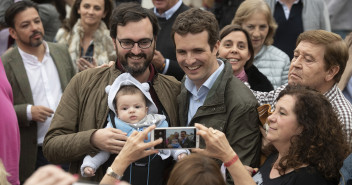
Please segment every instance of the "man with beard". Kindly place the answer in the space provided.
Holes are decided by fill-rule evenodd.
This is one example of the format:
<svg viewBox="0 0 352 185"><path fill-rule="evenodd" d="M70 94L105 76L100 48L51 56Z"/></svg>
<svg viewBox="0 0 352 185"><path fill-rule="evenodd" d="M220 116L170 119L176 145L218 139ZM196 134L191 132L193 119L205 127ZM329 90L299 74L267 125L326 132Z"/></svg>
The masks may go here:
<svg viewBox="0 0 352 185"><path fill-rule="evenodd" d="M101 150L107 151L117 155L124 145L127 138L126 134L117 129L111 128L104 128L107 122L109 111L107 103L108 96L105 91L105 87L112 84L116 77L123 72L128 72L139 81L149 83L150 87L149 91L158 109L158 113L165 115L170 126L175 126L178 124L177 111L177 102L176 97L180 91L180 83L174 77L158 74L151 62L154 54L156 41L159 28L156 16L150 10L143 8L138 4L134 3L125 3L118 6L114 11L110 20L110 33L115 45L117 56L116 64L108 68L98 68L86 70L78 74L71 80L63 95L60 103L56 111L50 128L45 138L43 147L45 156L51 161L57 163L66 162L70 162L70 172L75 174L79 173L83 158L88 154L93 156ZM105 173L105 169L111 164L111 160L101 167L97 169L95 176L88 179L94 181L100 181ZM143 179L149 175L141 172Z"/></svg>
<svg viewBox="0 0 352 185"><path fill-rule="evenodd" d="M20 157L20 181L22 182L27 178L39 167L48 163L42 152L42 144L46 133L51 123L53 114L59 102L63 91L70 80L74 75L74 69L67 50L64 46L43 41L43 37L44 31L36 4L30 1L21 1L11 5L7 10L5 14L5 20L9 28L10 35L16 40L17 47L4 54L2 58L7 77L13 89L14 105L20 129L21 142Z"/></svg>

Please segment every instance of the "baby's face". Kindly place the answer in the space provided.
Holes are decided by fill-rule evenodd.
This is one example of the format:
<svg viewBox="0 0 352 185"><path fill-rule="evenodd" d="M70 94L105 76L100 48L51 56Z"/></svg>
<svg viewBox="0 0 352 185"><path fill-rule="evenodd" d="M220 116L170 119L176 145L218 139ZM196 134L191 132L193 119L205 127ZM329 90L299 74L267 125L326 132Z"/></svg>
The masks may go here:
<svg viewBox="0 0 352 185"><path fill-rule="evenodd" d="M177 139L173 139L172 142L172 144L177 144L178 142L178 140Z"/></svg>
<svg viewBox="0 0 352 185"><path fill-rule="evenodd" d="M117 102L117 108L116 108L118 116L119 119L127 123L131 123L131 124L139 122L142 119L147 115L147 111L148 109L146 106L144 96L140 93L136 93L138 94L126 95L122 95L118 97Z"/></svg>

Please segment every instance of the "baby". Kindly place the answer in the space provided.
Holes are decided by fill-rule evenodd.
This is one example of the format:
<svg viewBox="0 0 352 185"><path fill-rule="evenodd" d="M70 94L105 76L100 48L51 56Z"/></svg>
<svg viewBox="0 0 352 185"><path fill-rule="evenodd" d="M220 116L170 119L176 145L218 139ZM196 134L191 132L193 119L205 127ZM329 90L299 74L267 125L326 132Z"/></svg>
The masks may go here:
<svg viewBox="0 0 352 185"><path fill-rule="evenodd" d="M153 101L149 92L149 85L146 83L141 84L128 73L124 73L118 76L112 85L106 87L106 91L108 94L108 107L116 114L114 118L109 117L106 128L116 128L121 130L129 136L134 131L141 131L145 128L154 124L158 127L168 127L168 124L164 115L157 114L157 108ZM94 176L96 169L108 160L110 153L105 151L101 151L93 157L87 155L84 159L81 169L82 176L87 177ZM164 160L165 159L172 155L175 160L189 154L189 150L182 149L180 150L160 150L158 155ZM150 142L150 134L148 134L148 139L144 142ZM114 123L110 120L114 119ZM116 124L116 127L112 126Z"/></svg>

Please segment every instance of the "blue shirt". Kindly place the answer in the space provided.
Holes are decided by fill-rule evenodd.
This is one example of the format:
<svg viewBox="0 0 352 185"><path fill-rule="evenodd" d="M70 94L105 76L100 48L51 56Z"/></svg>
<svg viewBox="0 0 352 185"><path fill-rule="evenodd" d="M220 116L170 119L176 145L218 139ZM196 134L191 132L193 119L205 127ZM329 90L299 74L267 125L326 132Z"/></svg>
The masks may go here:
<svg viewBox="0 0 352 185"><path fill-rule="evenodd" d="M154 6L154 12L157 17L164 18L167 20L171 18L173 14L177 11L182 4L182 0L179 0L175 5L165 12L161 14L158 13L156 8Z"/></svg>
<svg viewBox="0 0 352 185"><path fill-rule="evenodd" d="M193 117L197 111L199 107L203 105L207 95L216 80L224 68L224 63L223 61L218 59L217 61L220 65L218 69L206 80L198 90L194 83L189 79L187 75L186 76L185 83L185 87L191 94L189 106L188 117L188 121L187 126L190 122Z"/></svg>
<svg viewBox="0 0 352 185"><path fill-rule="evenodd" d="M352 104L352 78L350 78L347 85L343 91L343 93L347 100L348 99Z"/></svg>

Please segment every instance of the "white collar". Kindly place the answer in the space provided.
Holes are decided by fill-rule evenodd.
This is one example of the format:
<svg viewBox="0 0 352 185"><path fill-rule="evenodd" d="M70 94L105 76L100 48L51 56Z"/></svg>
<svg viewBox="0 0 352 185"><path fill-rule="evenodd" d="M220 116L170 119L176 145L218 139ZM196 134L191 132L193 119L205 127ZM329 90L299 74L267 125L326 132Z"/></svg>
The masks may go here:
<svg viewBox="0 0 352 185"><path fill-rule="evenodd" d="M166 20L170 19L172 16L179 8L182 4L182 0L179 0L175 5L168 10L163 13L164 14L159 14L157 11L156 7L154 7L154 12L156 16L162 18L166 18Z"/></svg>

